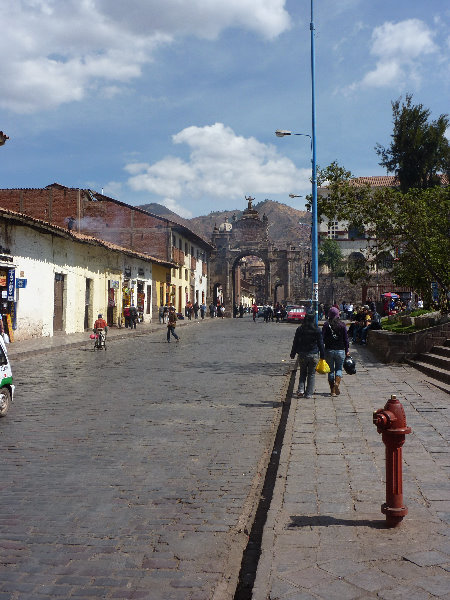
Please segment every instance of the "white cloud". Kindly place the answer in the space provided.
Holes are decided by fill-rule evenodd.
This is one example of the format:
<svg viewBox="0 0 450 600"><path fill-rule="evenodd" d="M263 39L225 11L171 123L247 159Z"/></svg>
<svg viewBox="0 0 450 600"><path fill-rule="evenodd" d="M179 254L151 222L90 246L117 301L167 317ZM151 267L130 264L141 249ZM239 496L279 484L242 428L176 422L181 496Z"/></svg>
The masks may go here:
<svg viewBox="0 0 450 600"><path fill-rule="evenodd" d="M189 219L193 216L193 213L179 204L173 199L169 198L165 198L160 202L170 210L174 212L180 216L184 218Z"/></svg>
<svg viewBox="0 0 450 600"><path fill-rule="evenodd" d="M375 28L372 34L371 54L377 58L376 67L365 75L360 84L367 87L379 87L388 86L396 83L401 85L410 80L419 81L421 60L425 55L437 52L437 48L433 40L433 33L424 22L417 19L409 19L397 23L387 22L380 26Z"/></svg>
<svg viewBox="0 0 450 600"><path fill-rule="evenodd" d="M291 191L310 189L310 169L297 169L291 160L279 155L273 145L265 145L252 137L246 138L236 135L232 129L219 122L213 125L202 127L190 126L172 137L174 144L187 144L190 149L189 161L184 161L177 157L169 156L153 164L131 163L124 168L131 175L127 183L134 191L145 191L164 197L164 204L169 197L175 202L188 202L206 198L212 200L226 200L241 199L247 194L286 194Z"/></svg>
<svg viewBox="0 0 450 600"><path fill-rule="evenodd" d="M216 38L226 27L240 27L249 29L269 39L274 38L290 26L289 16L284 7L285 0L163 0L71 0L0 0L0 12L2 16L2 34L0 38L0 79L3 85L0 106L21 113L51 108L66 102L82 100L90 90L105 87L107 94L117 90L112 84L125 83L140 76L142 65L152 60L154 50L180 36L189 35L210 39Z"/></svg>

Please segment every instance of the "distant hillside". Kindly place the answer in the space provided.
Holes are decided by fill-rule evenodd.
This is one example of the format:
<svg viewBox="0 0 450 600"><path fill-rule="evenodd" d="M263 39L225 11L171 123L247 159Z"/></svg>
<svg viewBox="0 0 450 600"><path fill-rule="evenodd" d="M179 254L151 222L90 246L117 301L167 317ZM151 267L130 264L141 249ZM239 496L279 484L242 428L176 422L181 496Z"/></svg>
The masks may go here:
<svg viewBox="0 0 450 600"><path fill-rule="evenodd" d="M295 245L301 242L308 242L310 234L311 213L298 210L281 203L270 200L264 200L253 206L259 213L261 217L266 214L269 224L269 235L276 245L281 248L287 245ZM205 216L201 216L190 219L184 219L164 206L156 203L152 203L137 207L182 224L209 241L215 225L219 226L227 217L232 224L233 214L238 218L242 217L243 210L214 211ZM299 221L307 224L299 226Z"/></svg>
<svg viewBox="0 0 450 600"><path fill-rule="evenodd" d="M202 230L198 229L192 221L192 220L183 218L163 205L156 203L150 203L148 204L140 205L136 207L145 210L151 213L170 220L174 222L178 223L188 228L195 233L196 233L208 241L210 241L211 236L209 232L206 236Z"/></svg>
<svg viewBox="0 0 450 600"><path fill-rule="evenodd" d="M299 225L299 221L310 225L311 221L311 214L306 211L301 211L293 208L281 203L270 200L265 200L254 205L254 207L259 213L261 218L265 213L269 223L269 234L271 238L278 247L283 247L289 244L296 244L300 241L308 241L310 234L310 227L303 225ZM232 224L233 214L238 218L242 217L243 210L235 210L231 211L215 211L206 216L195 217L189 220L192 228L202 232L202 235L210 239L214 226L218 226L225 221L226 216Z"/></svg>

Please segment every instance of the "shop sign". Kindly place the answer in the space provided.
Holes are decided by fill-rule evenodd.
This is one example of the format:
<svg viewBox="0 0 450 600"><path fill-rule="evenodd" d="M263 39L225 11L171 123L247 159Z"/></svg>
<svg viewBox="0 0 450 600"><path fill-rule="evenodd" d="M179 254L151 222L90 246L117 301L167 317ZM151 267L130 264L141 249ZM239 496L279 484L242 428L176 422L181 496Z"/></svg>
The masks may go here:
<svg viewBox="0 0 450 600"><path fill-rule="evenodd" d="M120 282L118 281L110 281L110 288L113 289L119 289L120 287Z"/></svg>
<svg viewBox="0 0 450 600"><path fill-rule="evenodd" d="M12 302L13 300L14 302L15 286L15 269L9 269L8 271L7 292L7 300Z"/></svg>
<svg viewBox="0 0 450 600"><path fill-rule="evenodd" d="M21 278L17 278L16 281L16 288L26 288L27 286L27 279Z"/></svg>

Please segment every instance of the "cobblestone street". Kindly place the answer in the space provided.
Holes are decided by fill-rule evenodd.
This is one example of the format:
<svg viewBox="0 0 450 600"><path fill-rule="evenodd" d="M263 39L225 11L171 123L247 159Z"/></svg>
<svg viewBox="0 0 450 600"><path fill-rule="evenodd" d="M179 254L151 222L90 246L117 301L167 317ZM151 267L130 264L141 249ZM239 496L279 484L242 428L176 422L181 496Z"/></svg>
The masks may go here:
<svg viewBox="0 0 450 600"><path fill-rule="evenodd" d="M0 600L90 598L211 600L214 590L230 586L228 575L235 572L247 539L248 519L258 498L261 476L270 452L288 380L289 355L294 329L288 325L266 324L245 319L207 321L177 328L181 342L166 344L164 327L153 333L109 341L107 352L92 352L92 344L12 360L17 396L8 416L0 421L2 456L0 539Z"/></svg>

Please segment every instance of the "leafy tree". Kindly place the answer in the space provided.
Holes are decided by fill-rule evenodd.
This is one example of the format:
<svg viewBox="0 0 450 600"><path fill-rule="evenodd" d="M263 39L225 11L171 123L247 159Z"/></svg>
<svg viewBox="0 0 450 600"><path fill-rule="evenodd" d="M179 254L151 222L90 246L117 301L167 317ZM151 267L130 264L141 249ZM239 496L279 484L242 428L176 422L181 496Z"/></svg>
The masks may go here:
<svg viewBox="0 0 450 600"><path fill-rule="evenodd" d="M319 265L325 265L330 269L331 281L331 290L333 302L335 301L335 292L334 279L335 275L343 275L343 257L341 249L337 241L333 239L326 239L320 244L318 260Z"/></svg>
<svg viewBox="0 0 450 600"><path fill-rule="evenodd" d="M350 256L347 262L347 275L351 283L355 284L360 283L369 283L371 279L371 275L370 271L371 265L370 261L360 253L361 254L357 258L353 258Z"/></svg>
<svg viewBox="0 0 450 600"><path fill-rule="evenodd" d="M336 240L330 239L326 239L320 244L318 260L320 265L324 265L328 267L333 274L338 274L340 270L342 270L343 257L341 249L339 245Z"/></svg>
<svg viewBox="0 0 450 600"><path fill-rule="evenodd" d="M327 182L327 196L318 196L318 214L332 220L344 220L365 229L368 246L366 252L367 264L365 269L356 269L355 273L349 273L353 281L367 277L367 266L375 265L377 257L381 252L397 250L397 259L394 263L393 274L394 281L400 285L410 286L419 291L426 298L430 296L431 282L437 282L444 291L450 288L450 270L449 266L450 246L450 188L441 186L424 189L411 189L405 193L395 188L371 188L367 185L358 185L351 178L351 174L335 162L328 167L320 171L318 178L322 182Z"/></svg>
<svg viewBox="0 0 450 600"><path fill-rule="evenodd" d="M393 120L393 128L392 141L388 149L377 143L375 150L381 158L380 165L386 168L389 173L395 173L400 185L401 191L405 192L413 187L423 189L435 186L440 184L440 173L450 174L450 145L445 135L449 125L448 115L442 115L436 120L429 122L430 110L424 108L422 104L412 105L412 94L407 94L405 102L401 103L401 98L392 102Z"/></svg>

